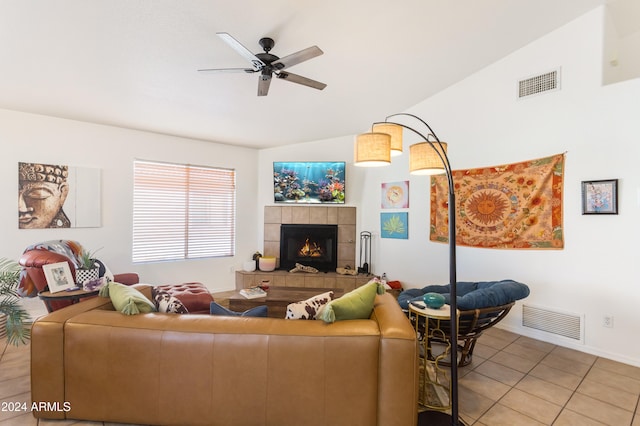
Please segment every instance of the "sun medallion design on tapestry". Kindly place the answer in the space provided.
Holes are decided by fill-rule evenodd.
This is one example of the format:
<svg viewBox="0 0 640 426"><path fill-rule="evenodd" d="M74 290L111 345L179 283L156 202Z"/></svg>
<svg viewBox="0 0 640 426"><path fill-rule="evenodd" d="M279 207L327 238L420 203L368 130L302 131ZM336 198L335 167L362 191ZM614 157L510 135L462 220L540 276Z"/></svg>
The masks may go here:
<svg viewBox="0 0 640 426"><path fill-rule="evenodd" d="M564 154L559 154L554 156L506 165L464 170L452 171L456 198L456 244L462 246L510 249L562 249L564 245L563 240L563 219L562 210L563 188ZM448 242L448 185L445 175L431 177L431 215L430 240L440 242Z"/></svg>

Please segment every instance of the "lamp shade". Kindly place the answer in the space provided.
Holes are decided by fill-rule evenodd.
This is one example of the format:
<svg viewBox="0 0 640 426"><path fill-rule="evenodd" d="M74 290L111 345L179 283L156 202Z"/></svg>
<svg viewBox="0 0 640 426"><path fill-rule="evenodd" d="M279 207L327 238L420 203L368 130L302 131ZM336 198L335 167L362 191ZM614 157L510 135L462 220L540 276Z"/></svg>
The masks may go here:
<svg viewBox="0 0 640 426"><path fill-rule="evenodd" d="M390 135L391 139L391 156L397 156L402 154L403 150L403 128L397 124L389 123L378 123L373 125L373 132L380 133L384 133Z"/></svg>
<svg viewBox="0 0 640 426"><path fill-rule="evenodd" d="M436 150L445 158L447 146L447 143L442 143L442 149L438 142L422 142L410 146L410 173L416 175L432 175L445 173L445 168L443 160L438 154Z"/></svg>
<svg viewBox="0 0 640 426"><path fill-rule="evenodd" d="M354 165L362 167L372 167L385 166L390 164L390 145L391 135L384 133L372 133L374 132L357 135L354 147Z"/></svg>

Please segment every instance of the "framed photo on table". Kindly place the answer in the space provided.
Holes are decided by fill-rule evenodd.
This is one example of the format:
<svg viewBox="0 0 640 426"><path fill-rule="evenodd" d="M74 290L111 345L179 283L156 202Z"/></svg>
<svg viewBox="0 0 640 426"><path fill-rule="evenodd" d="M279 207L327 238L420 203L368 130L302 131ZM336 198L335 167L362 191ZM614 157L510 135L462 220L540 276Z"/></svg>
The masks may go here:
<svg viewBox="0 0 640 426"><path fill-rule="evenodd" d="M582 214L618 214L618 208L617 189L618 179L612 179L610 180L582 181Z"/></svg>
<svg viewBox="0 0 640 426"><path fill-rule="evenodd" d="M77 287L72 275L70 268L67 262L57 262L59 263L47 264L42 267L50 292L53 293L74 288Z"/></svg>

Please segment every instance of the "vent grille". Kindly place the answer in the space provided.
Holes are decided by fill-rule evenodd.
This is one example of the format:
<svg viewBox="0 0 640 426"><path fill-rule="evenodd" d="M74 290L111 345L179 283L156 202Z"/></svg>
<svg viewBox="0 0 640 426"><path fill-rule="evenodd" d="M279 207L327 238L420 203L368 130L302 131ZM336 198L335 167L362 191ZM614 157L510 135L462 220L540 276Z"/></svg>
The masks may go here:
<svg viewBox="0 0 640 426"><path fill-rule="evenodd" d="M550 309L529 305L523 305L522 325L528 327L576 340L583 342L583 316L578 314L555 311Z"/></svg>
<svg viewBox="0 0 640 426"><path fill-rule="evenodd" d="M525 79L519 81L519 91L518 98L523 98L529 96L546 92L558 90L559 88L559 80L560 70L557 69L550 72Z"/></svg>

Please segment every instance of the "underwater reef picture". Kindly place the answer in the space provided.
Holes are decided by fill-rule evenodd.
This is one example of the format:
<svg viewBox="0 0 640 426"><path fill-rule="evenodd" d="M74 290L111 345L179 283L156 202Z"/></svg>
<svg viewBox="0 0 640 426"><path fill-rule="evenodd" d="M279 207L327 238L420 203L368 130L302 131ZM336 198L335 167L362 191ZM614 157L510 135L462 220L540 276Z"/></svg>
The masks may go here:
<svg viewBox="0 0 640 426"><path fill-rule="evenodd" d="M345 203L345 162L273 162L274 200L277 203Z"/></svg>

